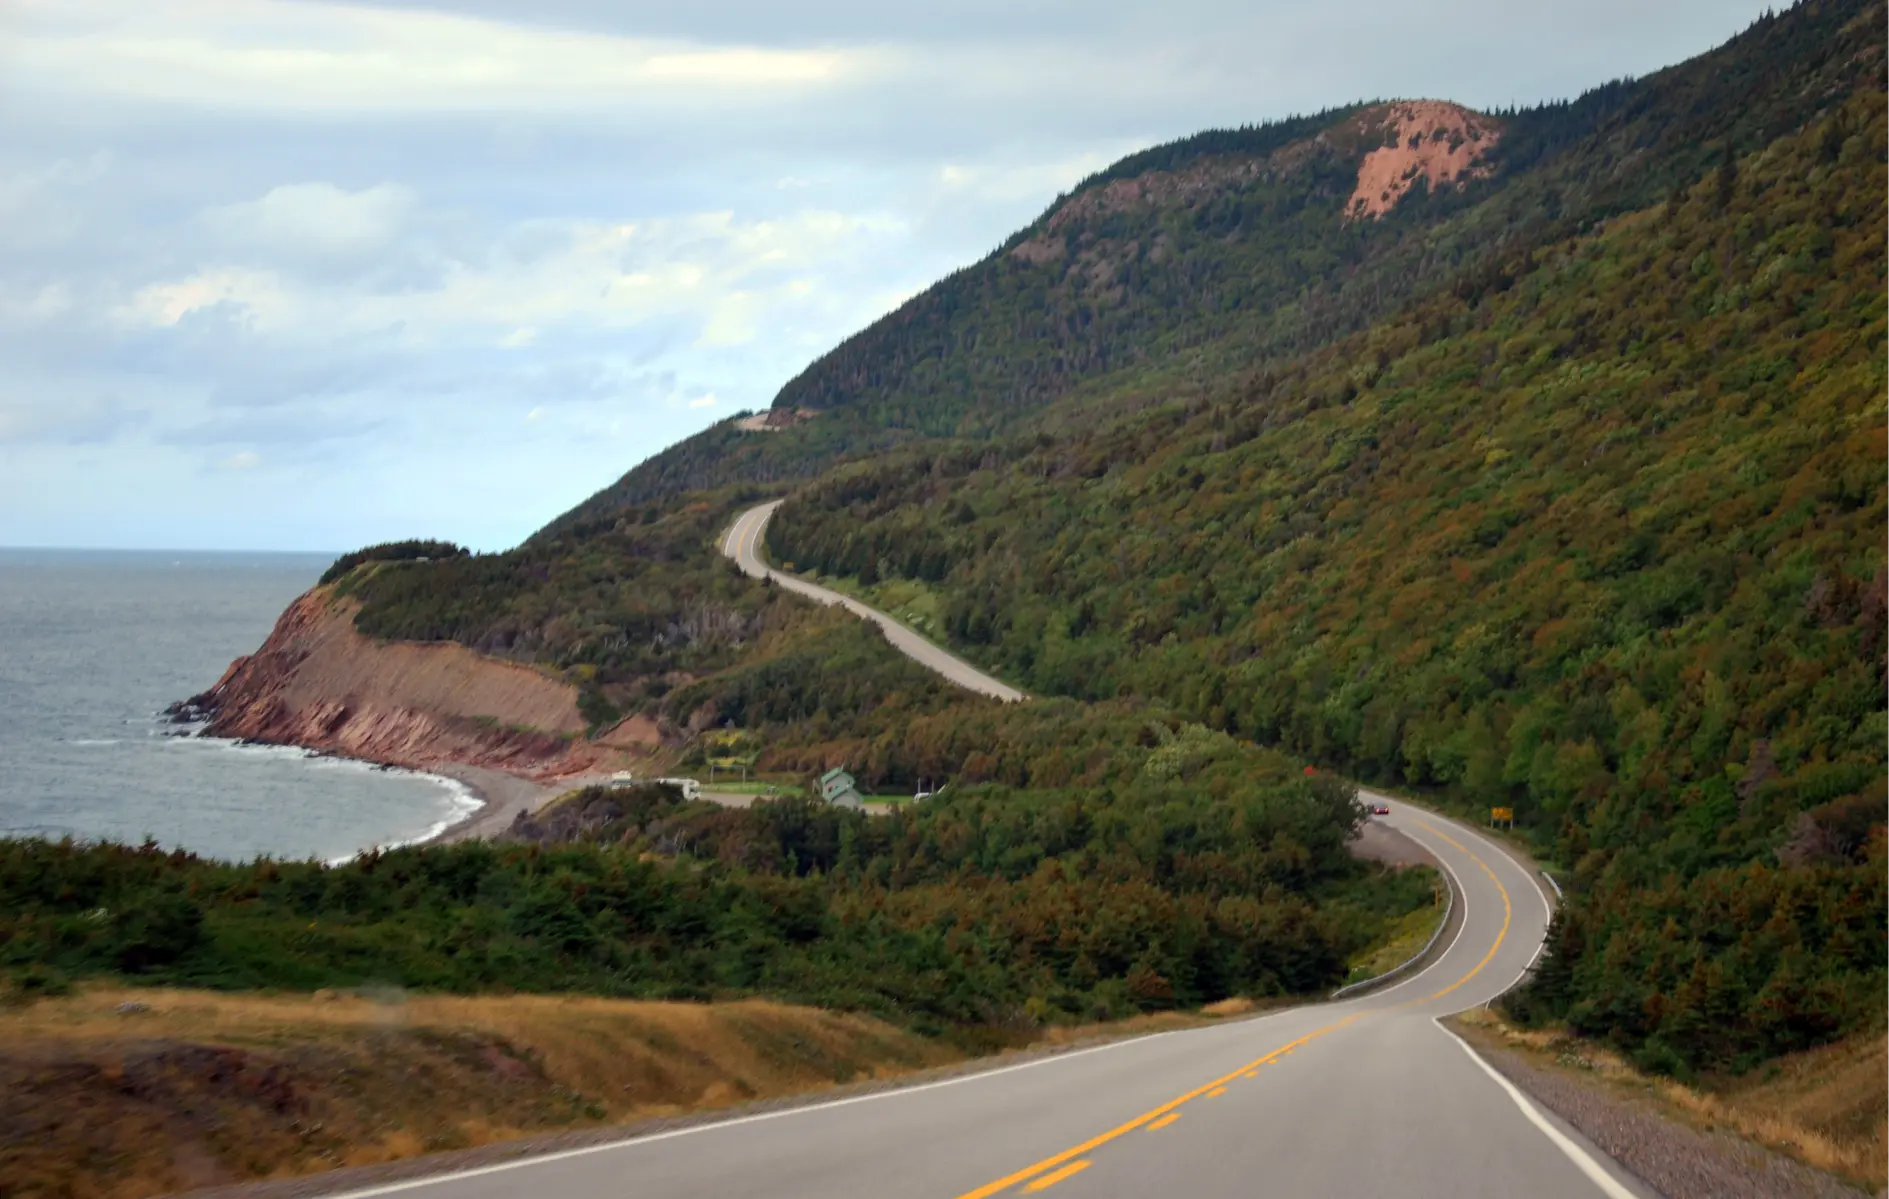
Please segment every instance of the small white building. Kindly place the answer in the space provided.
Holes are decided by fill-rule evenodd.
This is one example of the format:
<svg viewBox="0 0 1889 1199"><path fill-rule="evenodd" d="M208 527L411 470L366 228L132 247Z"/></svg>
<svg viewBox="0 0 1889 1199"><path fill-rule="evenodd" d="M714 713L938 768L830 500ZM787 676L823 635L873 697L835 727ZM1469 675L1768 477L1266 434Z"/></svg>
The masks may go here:
<svg viewBox="0 0 1889 1199"><path fill-rule="evenodd" d="M831 805L852 808L863 808L864 800L856 788L856 780L842 768L835 768L822 775L820 781L822 798Z"/></svg>

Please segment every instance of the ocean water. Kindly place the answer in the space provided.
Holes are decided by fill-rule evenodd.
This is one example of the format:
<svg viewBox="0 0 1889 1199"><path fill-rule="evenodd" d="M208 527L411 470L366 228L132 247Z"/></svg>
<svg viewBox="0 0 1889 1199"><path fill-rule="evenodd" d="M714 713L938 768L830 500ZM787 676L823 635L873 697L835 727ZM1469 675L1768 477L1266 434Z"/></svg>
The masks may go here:
<svg viewBox="0 0 1889 1199"><path fill-rule="evenodd" d="M328 555L28 550L0 550L0 834L140 842L145 838L212 857L344 858L369 847L419 840L477 807L465 788L448 780L282 748L238 745L224 740L182 736L160 715L165 705L209 688L233 659L259 646L286 605L315 581L332 558Z"/></svg>

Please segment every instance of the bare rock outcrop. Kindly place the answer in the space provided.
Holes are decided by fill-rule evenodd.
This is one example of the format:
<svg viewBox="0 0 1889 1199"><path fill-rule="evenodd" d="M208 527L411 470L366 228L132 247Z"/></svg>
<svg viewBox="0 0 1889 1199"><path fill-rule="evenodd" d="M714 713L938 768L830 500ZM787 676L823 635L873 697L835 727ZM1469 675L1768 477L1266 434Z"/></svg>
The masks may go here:
<svg viewBox="0 0 1889 1199"><path fill-rule="evenodd" d="M1346 219L1382 218L1421 178L1432 191L1446 185L1457 186L1492 172L1484 160L1500 139L1500 130L1494 121L1459 105L1439 100L1401 101L1372 108L1358 118L1359 133L1382 136L1383 143L1365 155L1359 169L1357 185L1346 207Z"/></svg>
<svg viewBox="0 0 1889 1199"><path fill-rule="evenodd" d="M452 643L376 642L354 629L354 604L319 587L292 603L258 651L235 661L211 690L179 706L179 711L207 716L210 735L309 748L422 771L450 764L470 764L542 780L626 767L659 748L660 732L648 719L627 720L596 740L587 740L574 686L524 664L500 660Z"/></svg>

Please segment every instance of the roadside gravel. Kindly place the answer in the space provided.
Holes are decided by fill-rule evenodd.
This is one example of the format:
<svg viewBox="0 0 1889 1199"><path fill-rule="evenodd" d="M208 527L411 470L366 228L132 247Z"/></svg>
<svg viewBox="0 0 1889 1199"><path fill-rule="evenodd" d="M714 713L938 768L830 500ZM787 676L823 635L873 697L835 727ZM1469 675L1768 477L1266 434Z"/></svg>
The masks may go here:
<svg viewBox="0 0 1889 1199"><path fill-rule="evenodd" d="M1866 1192L1729 1133L1700 1131L1677 1122L1574 1072L1542 1066L1472 1027L1457 1025L1455 1031L1466 1037L1485 1060L1545 1108L1553 1112L1633 1174L1670 1199L1853 1199Z"/></svg>

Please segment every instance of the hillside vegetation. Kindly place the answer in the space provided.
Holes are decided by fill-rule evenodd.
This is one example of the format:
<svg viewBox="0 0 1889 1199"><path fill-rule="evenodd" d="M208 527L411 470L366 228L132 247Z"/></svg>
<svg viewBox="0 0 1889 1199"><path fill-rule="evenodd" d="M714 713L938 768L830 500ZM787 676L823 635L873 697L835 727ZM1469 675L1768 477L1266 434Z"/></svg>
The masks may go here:
<svg viewBox="0 0 1889 1199"><path fill-rule="evenodd" d="M763 748L760 768L804 773L846 763L871 787L948 777L965 789L948 802L851 828L848 857L812 860L766 816L668 812L661 825L586 807L572 845L396 857L405 878L491 876L493 897L412 895L458 912L476 951L389 917L402 891L374 864L321 874L320 895L284 900L275 882L192 863L156 868L143 886L266 896L271 930L362 886L359 943L444 986L486 987L492 945L531 955L526 976L616 987L623 961L662 962L638 987L746 988L956 1021L1022 1009L1045 1016L1323 986L1353 948L1415 905L1405 880L1344 863L1345 807L1251 742L1480 813L1500 805L1570 886L1545 959L1513 1011L1610 1041L1654 1070L1737 1069L1882 1023L1885 976L1885 194L1884 9L1877 0L1806 0L1693 61L1538 109L1478 114L1436 101L1371 104L1158 146L1099 173L993 252L854 336L782 389L768 433L726 423L650 459L509 554L395 562L369 551L334 583L361 598L360 628L379 637L444 638L545 665L581 682L594 729L631 710L657 718L672 742L731 723ZM715 554L717 536L740 506L781 494L770 554L922 617L940 638L1039 697L1010 710L947 690L858 624L741 577ZM72 970L111 970L110 942L78 923L99 901L22 916L13 951ZM657 952L616 913L648 869L690 929ZM818 935L721 922L768 906L818 914ZM207 980L240 960L218 947L164 968ZM524 895L546 895L561 924L519 932ZM1091 946L1105 912L1145 950ZM244 910L199 898L208 929ZM595 940L560 950L549 930L569 925Z"/></svg>
<svg viewBox="0 0 1889 1199"><path fill-rule="evenodd" d="M1729 160L1658 205L1505 262L1498 278L1454 289L1327 350L1071 438L1018 440L985 454L912 452L839 471L795 494L769 528L775 557L830 574L923 581L954 643L1038 693L1158 697L1194 719L1389 782L1439 788L1467 806L1510 806L1543 850L1570 870L1578 893L1524 1006L1627 1041L1653 1062L1734 1064L1805 1046L1881 1013L1883 975L1884 559L1884 100L1872 89L1753 154Z"/></svg>
<svg viewBox="0 0 1889 1199"><path fill-rule="evenodd" d="M455 641L480 651L546 667L579 685L581 710L595 731L630 713L658 718L676 739L729 718L747 725L812 719L825 711L873 708L890 699L905 711L930 712L961 698L928 672L887 649L876 633L842 614L811 606L748 579L712 550L715 540L732 515L754 499L753 491L736 487L684 505L642 507L498 554L444 557L425 562L389 561L369 551L343 558L330 573L337 592L361 603L355 625L369 636L390 640Z"/></svg>
<svg viewBox="0 0 1889 1199"><path fill-rule="evenodd" d="M466 843L368 854L345 866L282 862L218 863L157 849L0 840L0 961L25 987L55 988L66 978L112 976L172 984L303 989L380 982L439 991L571 991L644 998L715 998L760 994L880 1014L923 1031L964 1037L1251 996L1300 994L1342 982L1348 957L1386 935L1406 912L1431 901L1427 874L1392 874L1351 860L1345 846L1363 816L1353 789L1334 778L1293 775L1283 760L1212 733L1157 725L1142 731L1151 748L1093 749L1080 790L1038 778L1035 791L967 787L912 809L875 817L798 798L734 809L684 801L666 786L578 794L571 821L540 815L540 825L581 830L554 845Z"/></svg>
<svg viewBox="0 0 1889 1199"><path fill-rule="evenodd" d="M813 477L839 456L865 456L924 438L980 444L1044 421L1043 408L1073 394L1085 400L1079 423L1091 419L1094 405L1167 396L1331 344L1423 298L1482 276L1500 278L1505 263L1599 221L1659 202L1732 155L1755 151L1881 75L1881 8L1853 0L1813 0L1761 21L1722 48L1640 80L1608 82L1577 99L1493 115L1457 109L1446 137L1484 144L1479 170L1434 188L1422 180L1379 219L1348 219L1365 156L1413 133L1387 104L1358 105L1257 127L1212 131L1142 151L1096 174L981 261L942 280L818 359L781 389L774 407L821 415L784 432L743 436L730 421L656 455L554 523L553 531L632 505L734 482L782 484Z"/></svg>

